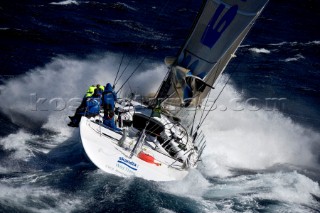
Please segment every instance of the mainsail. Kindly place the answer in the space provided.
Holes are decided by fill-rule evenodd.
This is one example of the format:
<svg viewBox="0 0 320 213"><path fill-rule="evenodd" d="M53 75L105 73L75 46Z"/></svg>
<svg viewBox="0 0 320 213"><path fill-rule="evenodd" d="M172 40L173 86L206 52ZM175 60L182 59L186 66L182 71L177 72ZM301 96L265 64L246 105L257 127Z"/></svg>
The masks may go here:
<svg viewBox="0 0 320 213"><path fill-rule="evenodd" d="M194 107L199 106L206 97L214 84L228 63L234 53L248 32L266 4L268 0L205 0L190 35L185 44L181 49L177 57L173 58L167 57L165 61L170 70L165 80L162 84L157 94L157 99L165 100L166 105L188 107Z"/></svg>

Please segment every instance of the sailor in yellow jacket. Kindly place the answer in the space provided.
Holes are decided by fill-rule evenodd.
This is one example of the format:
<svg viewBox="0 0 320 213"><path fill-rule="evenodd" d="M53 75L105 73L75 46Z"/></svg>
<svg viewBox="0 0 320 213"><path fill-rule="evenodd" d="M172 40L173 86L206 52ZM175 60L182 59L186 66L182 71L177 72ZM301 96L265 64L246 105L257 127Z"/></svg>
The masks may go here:
<svg viewBox="0 0 320 213"><path fill-rule="evenodd" d="M104 91L104 87L99 84L95 85L91 85L86 92L80 105L76 110L74 116L69 116L69 117L71 121L68 125L74 127L78 127L81 119L81 116L85 113L87 105L86 104L88 99L93 95L95 90L97 89L99 95L102 96L102 92Z"/></svg>

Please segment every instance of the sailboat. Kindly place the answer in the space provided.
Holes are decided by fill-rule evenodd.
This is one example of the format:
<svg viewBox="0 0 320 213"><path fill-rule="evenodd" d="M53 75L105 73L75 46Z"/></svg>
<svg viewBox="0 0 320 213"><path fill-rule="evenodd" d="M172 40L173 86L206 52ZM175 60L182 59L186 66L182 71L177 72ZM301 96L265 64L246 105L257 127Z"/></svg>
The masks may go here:
<svg viewBox="0 0 320 213"><path fill-rule="evenodd" d="M117 131L103 124L103 111L94 116L82 116L80 124L80 136L85 153L91 162L104 172L123 177L129 177L133 176L155 181L171 181L183 179L191 169L196 168L206 145L205 137L201 130L203 120L195 118L200 115L204 117L203 103L211 91L215 92L214 85L259 15L267 4L267 0L205 0L193 25L191 32L176 57L166 57L165 62L169 70L155 96L152 100L142 103L132 99L119 99L116 104L116 109L118 116L117 127L122 131Z"/></svg>

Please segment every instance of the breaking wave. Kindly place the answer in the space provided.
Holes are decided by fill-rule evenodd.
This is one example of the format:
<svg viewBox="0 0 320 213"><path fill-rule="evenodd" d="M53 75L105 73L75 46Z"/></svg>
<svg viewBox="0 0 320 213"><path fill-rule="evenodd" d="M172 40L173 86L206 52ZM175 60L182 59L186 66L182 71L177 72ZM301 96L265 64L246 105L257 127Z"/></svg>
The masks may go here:
<svg viewBox="0 0 320 213"><path fill-rule="evenodd" d="M1 210L5 209L9 212L14 212L18 210L25 212L70 212L80 205L82 201L69 195L50 188L51 187L37 187L35 188L31 186L21 186L18 188L14 187L10 187L5 184L0 183L1 190L0 194L1 202L0 200ZM30 177L32 182L32 179L37 177L35 176L32 177L34 178Z"/></svg>
<svg viewBox="0 0 320 213"><path fill-rule="evenodd" d="M119 68L121 57L114 54L109 53L102 56L91 56L84 60L60 57L55 59L50 63L43 67L37 68L24 75L8 80L5 84L0 86L0 97L2 100L0 104L0 110L11 119L13 123L29 128L38 128L42 127L49 128L55 131L64 132L68 135L65 125L68 122L67 115L72 115L77 106L79 105L85 92L90 85L97 84L105 85L110 81L113 85L115 75ZM133 76L124 87L119 94L124 97L130 92L146 95L144 91L153 91L155 92L165 74L165 66L160 66L156 63L146 62L141 69L140 73ZM132 60L121 79L116 86L116 91L120 88L122 84L134 70L141 59ZM142 79L145 79L145 75L152 80L141 85ZM120 70L120 75L129 61L125 60ZM10 97L5 94L11 94Z"/></svg>
<svg viewBox="0 0 320 213"><path fill-rule="evenodd" d="M256 53L261 53L270 54L271 52L271 51L264 48L250 48L249 50Z"/></svg>
<svg viewBox="0 0 320 213"><path fill-rule="evenodd" d="M225 178L216 178L212 180L205 179L195 171L190 173L185 180L173 183L167 183L161 184L161 188L164 190L181 197L186 197L191 199L198 203L205 212L218 212L249 211L253 208L259 211L267 210L271 212L309 212L313 210L318 209L320 205L314 197L319 197L320 193L319 184L304 175L294 172L284 172L268 173L245 175L236 176Z"/></svg>
<svg viewBox="0 0 320 213"><path fill-rule="evenodd" d="M137 11L137 9L131 6L130 6L127 4L119 2L118 2L114 4L114 7L121 8L125 8L133 11Z"/></svg>
<svg viewBox="0 0 320 213"><path fill-rule="evenodd" d="M79 5L79 3L75 0L64 0L66 1L56 2L52 2L49 4L56 5L71 5L72 4Z"/></svg>
<svg viewBox="0 0 320 213"><path fill-rule="evenodd" d="M320 41L314 40L316 41L302 42L288 42L284 41L279 43L272 43L268 45L275 46L282 46L286 45L291 46L296 46L298 45L303 46L316 45L320 45Z"/></svg>
<svg viewBox="0 0 320 213"><path fill-rule="evenodd" d="M258 108L251 105L239 95L230 84L225 89L218 101L217 106L226 106L235 100L238 107L232 107L226 108L222 107L218 107L210 113L206 121L203 126L203 130L206 136L207 142L207 146L204 152L203 157L204 173L210 176L227 176L232 175L232 168L259 169L265 169L277 164L291 164L305 166L317 167L318 163L319 153L315 152L315 147L320 147L320 133L305 128L299 124L293 122L290 118L285 116L275 108L273 109L263 106Z"/></svg>
<svg viewBox="0 0 320 213"><path fill-rule="evenodd" d="M299 54L295 55L295 57L289 58L287 58L281 61L288 62L297 61L302 59L306 59L305 58L303 55Z"/></svg>

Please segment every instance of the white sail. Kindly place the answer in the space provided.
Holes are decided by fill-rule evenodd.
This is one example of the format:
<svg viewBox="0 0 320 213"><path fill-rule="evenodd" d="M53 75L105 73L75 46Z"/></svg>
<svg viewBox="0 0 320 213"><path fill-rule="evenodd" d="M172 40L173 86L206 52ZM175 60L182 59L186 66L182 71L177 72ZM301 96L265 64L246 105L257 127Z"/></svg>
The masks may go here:
<svg viewBox="0 0 320 213"><path fill-rule="evenodd" d="M221 1L217 0L206 0L203 5L197 20L191 33L185 44L179 53L175 61L171 63L171 71L166 80L160 89L157 98L167 98L166 103L170 105L183 106L196 106L200 104L203 98L205 98L219 76L222 72L236 50L267 2L267 0L225 0Z"/></svg>

